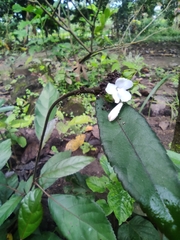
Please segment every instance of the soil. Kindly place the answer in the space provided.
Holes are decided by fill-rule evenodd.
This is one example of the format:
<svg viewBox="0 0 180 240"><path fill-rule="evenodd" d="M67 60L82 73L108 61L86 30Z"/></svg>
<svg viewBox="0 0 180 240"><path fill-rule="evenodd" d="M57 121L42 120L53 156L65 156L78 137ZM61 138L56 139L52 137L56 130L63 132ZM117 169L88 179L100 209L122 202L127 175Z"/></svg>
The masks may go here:
<svg viewBox="0 0 180 240"><path fill-rule="evenodd" d="M174 71L179 71L180 67L180 43L162 43L158 44L150 43L148 44L144 44L134 45L129 48L128 52L144 57L146 65L142 70L142 75L136 76L136 80L147 87L146 89L140 90L141 96L135 95L134 100L135 106L138 110L146 98L153 88L162 77L157 75L157 68L163 68L166 74L170 73ZM171 79L168 79L165 84L163 84L153 96L143 110L142 113L152 128L155 132L166 149L169 149L173 137L175 122L176 118L171 114L176 106L174 105L177 89L177 82L173 83ZM33 170L38 149L38 142L33 129L21 129L19 134L25 136L27 140L27 147L23 149L17 146L13 154L15 157L11 159L14 171L18 173L20 179L24 179L26 180ZM103 171L99 163L99 159L103 153L98 132L98 126L94 125L91 130L86 132L86 138L85 140L95 147L96 150L88 152L87 154L96 158L96 160L83 169L80 173L93 176L102 176ZM52 135L42 152L39 167L39 169L53 154L50 147L55 146L59 151L63 151L68 141L76 136L72 135L67 137L62 140L61 139L58 132L54 130ZM8 72L10 68L3 59L0 64L1 80L2 78L0 92L1 98L8 97L8 92L4 92L4 86L8 83L9 79L6 74L4 75L5 70ZM64 179L60 179L52 186L48 189L48 193L60 193L63 191L63 187L67 184ZM119 75L116 73L112 73L107 76L106 80L111 79L111 81L116 79ZM19 71L18 66L24 64L25 60L19 59L14 65ZM82 151L79 149L72 153L75 155L82 155ZM30 75L31 73L26 71L25 75ZM48 215L48 209L46 213Z"/></svg>

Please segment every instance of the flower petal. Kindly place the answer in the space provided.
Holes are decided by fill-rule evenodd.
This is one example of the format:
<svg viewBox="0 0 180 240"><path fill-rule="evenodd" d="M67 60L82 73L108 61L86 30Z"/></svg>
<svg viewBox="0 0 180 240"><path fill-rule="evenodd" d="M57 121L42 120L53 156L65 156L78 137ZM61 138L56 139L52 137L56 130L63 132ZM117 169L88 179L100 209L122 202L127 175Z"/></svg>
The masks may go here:
<svg viewBox="0 0 180 240"><path fill-rule="evenodd" d="M118 88L118 92L119 98L122 102L126 102L130 100L132 96L131 95L129 92L122 88L120 88L122 89Z"/></svg>
<svg viewBox="0 0 180 240"><path fill-rule="evenodd" d="M114 93L116 90L116 85L114 84L108 83L108 84L105 89L105 91L109 94L114 94Z"/></svg>
<svg viewBox="0 0 180 240"><path fill-rule="evenodd" d="M126 90L132 87L133 86L133 82L132 81L125 78L118 78L115 83L115 86L119 88L122 88Z"/></svg>
<svg viewBox="0 0 180 240"><path fill-rule="evenodd" d="M114 107L108 115L108 119L109 121L113 121L118 115L123 105L123 104L121 101L119 104Z"/></svg>
<svg viewBox="0 0 180 240"><path fill-rule="evenodd" d="M117 90L115 91L114 92L112 95L113 98L115 103L119 103L121 99L120 100L120 96Z"/></svg>

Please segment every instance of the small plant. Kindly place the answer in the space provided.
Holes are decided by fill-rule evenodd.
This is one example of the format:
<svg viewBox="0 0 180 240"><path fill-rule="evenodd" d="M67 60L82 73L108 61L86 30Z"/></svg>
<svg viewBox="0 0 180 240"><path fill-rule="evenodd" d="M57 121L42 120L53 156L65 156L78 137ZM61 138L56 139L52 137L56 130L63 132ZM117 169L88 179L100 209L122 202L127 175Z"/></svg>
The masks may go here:
<svg viewBox="0 0 180 240"><path fill-rule="evenodd" d="M87 178L86 181L87 185L93 192L102 193L107 193L107 199L98 199L97 202L104 211L106 215L107 216L111 214L113 212L115 215L120 225L124 222L132 215L134 199L131 198L128 193L124 190L115 173L113 169L108 162L106 157L102 156L100 160L100 163L106 175L99 177L92 176Z"/></svg>
<svg viewBox="0 0 180 240"><path fill-rule="evenodd" d="M144 58L138 55L133 56L131 52L124 58L126 59L122 61L122 67L126 67L125 68L122 73L123 77L130 79L132 79L133 76L137 74L140 76L141 76L141 70L147 65L144 62Z"/></svg>
<svg viewBox="0 0 180 240"><path fill-rule="evenodd" d="M28 120L24 119L20 119L18 120L16 119L14 114L11 113L8 117L5 113L10 111L14 110L14 106L11 106L3 107L3 105L5 102L4 98L3 100L2 98L0 101L0 141L2 141L6 139L11 139L12 143L13 144L18 143L21 147L25 147L26 145L26 139L22 136L18 136L16 133L18 128L27 126L27 122L26 122L27 120L29 125L29 120L31 124L32 122L32 118Z"/></svg>
<svg viewBox="0 0 180 240"><path fill-rule="evenodd" d="M89 152L90 151L95 151L96 149L96 148L92 146L92 145L87 142L85 142L81 145L80 149L81 149L83 154L85 154Z"/></svg>

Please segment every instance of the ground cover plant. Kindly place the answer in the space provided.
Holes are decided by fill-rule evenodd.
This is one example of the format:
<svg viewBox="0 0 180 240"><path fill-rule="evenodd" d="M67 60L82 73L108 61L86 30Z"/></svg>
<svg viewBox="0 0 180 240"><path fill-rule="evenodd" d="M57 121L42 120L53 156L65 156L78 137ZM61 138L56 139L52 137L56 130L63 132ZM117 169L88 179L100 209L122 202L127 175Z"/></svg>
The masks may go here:
<svg viewBox="0 0 180 240"><path fill-rule="evenodd" d="M94 4L87 6L87 11L91 10L89 19L76 6L76 10L80 13L82 23L87 22L90 27L90 41L84 42L70 26L69 9L63 13L67 18L67 22L57 11L60 1L53 5L47 2L45 6L38 0L27 6L14 5L13 10L17 13L23 11L36 15L30 22L20 23L22 28L28 25L40 24L42 31L49 16L59 26L70 34L69 42L64 44L57 44L54 48L62 50L55 54L59 61L57 65L50 60L40 61L33 59L33 51L39 47L44 48L45 42L43 37L30 39L26 46L30 48L31 56L27 59L26 64L33 62L29 71L38 76L42 89L36 96L28 89L28 96L38 97L35 103L34 115L29 115L28 111L19 112L20 106L27 107L24 97L16 99L15 112L5 113L14 110L12 106L3 106L4 100L0 101L0 124L2 131L0 146L0 235L1 239L67 239L170 239L178 239L180 234L179 217L180 208L179 177L179 154L165 150L152 130L140 113L127 104L132 98L132 94L141 95L141 91L144 87L140 82L128 80L137 76L141 77L146 66L139 55L134 59L130 53L122 61L122 65L119 64L119 56L110 53L106 48L113 44L106 34L106 25L116 11L100 4L98 7ZM65 120L61 107L64 100L68 101L72 96L91 94L86 99L95 101L96 117L100 132L100 137L104 155L99 159L105 174L100 177L90 177L84 176L78 172L95 159L86 155L80 156L73 156L71 152L83 145L85 138L83 130L84 124L94 123L93 113L90 117L86 101L84 101L88 114L77 116L70 113L71 118ZM27 127L33 125L38 142L38 149L35 162L31 172L24 180L18 172L13 172L10 159L15 142L24 147L27 140L17 134L17 128ZM60 132L62 138L69 135L74 131L77 135L75 140L66 145L66 151L62 152L54 148L54 154L41 166L40 161L41 154L55 127ZM49 193L49 188L58 180L67 176L75 180L76 188L66 188L66 193ZM53 230L48 228L48 232L41 229L40 225L44 218L43 213L46 205L49 210L49 216L54 221ZM163 76L147 98L146 102L168 78L163 72ZM121 71L121 74L114 72L115 77L103 80L105 72L116 70ZM57 35L52 34L50 38L57 41ZM177 77L177 73L170 73L170 77ZM85 145L89 151L93 151L93 147ZM73 55L73 63L68 59ZM136 213L135 204L140 209ZM73 43L74 39L78 42L78 46ZM103 194L102 197L97 197L97 193ZM67 50L71 45L72 51ZM83 31L80 27L80 36ZM65 63L60 62L66 59ZM82 37L89 38L84 35Z"/></svg>

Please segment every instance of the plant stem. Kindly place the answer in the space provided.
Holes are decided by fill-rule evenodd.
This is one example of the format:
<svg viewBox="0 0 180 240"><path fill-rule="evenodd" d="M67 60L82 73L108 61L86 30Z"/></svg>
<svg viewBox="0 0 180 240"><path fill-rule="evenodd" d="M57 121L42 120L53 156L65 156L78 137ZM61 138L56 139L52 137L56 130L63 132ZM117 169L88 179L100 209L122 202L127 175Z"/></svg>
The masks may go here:
<svg viewBox="0 0 180 240"><path fill-rule="evenodd" d="M75 90L64 95L58 98L51 106L48 111L45 121L44 125L43 130L40 141L38 152L36 160L35 165L33 176L33 184L35 184L36 180L36 176L38 164L40 157L40 155L42 147L43 141L45 134L49 118L50 115L55 106L61 101L71 96L82 94L89 93L96 95L100 94L102 91L100 87L88 88L84 88L82 87L81 89Z"/></svg>

